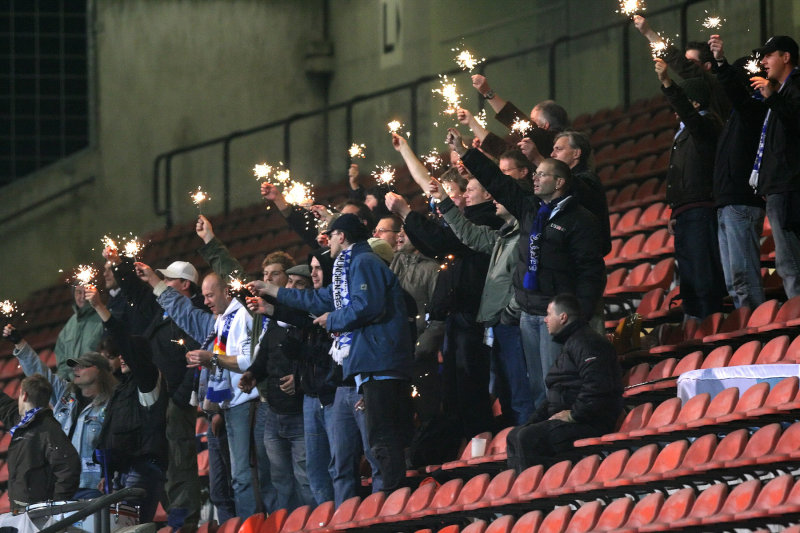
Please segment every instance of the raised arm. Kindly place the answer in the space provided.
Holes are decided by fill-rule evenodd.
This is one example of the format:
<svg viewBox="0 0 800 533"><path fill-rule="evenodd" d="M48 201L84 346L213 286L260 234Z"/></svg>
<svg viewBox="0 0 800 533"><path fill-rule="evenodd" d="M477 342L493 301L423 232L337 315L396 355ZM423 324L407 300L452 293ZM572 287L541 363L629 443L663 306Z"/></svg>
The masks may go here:
<svg viewBox="0 0 800 533"><path fill-rule="evenodd" d="M407 166L412 177L417 184L423 191L427 191L431 178L427 169L417 157L407 142L405 138L395 133L392 133L392 144L395 150L399 152Z"/></svg>
<svg viewBox="0 0 800 533"><path fill-rule="evenodd" d="M431 183L430 194L439 200L438 209L456 236L466 245L476 251L491 254L495 243L499 237L499 231L486 226L477 225L468 220L455 205L435 178Z"/></svg>

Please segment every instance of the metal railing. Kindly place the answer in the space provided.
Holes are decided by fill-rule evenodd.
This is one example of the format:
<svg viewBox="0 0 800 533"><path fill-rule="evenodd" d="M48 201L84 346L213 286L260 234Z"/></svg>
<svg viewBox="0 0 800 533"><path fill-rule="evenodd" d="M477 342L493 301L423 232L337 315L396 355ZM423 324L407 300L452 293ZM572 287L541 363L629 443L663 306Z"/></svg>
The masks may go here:
<svg viewBox="0 0 800 533"><path fill-rule="evenodd" d="M340 109L345 109L345 138L347 143L353 139L353 109L359 104L397 93L409 91L410 119L407 130L411 133L410 144L416 150L419 116L417 93L420 86L438 79L439 74L453 75L459 73L459 68L449 71L421 77L416 80L352 98L347 101L291 116L247 129L234 131L229 134L161 153L155 159L153 165L153 204L156 216L164 216L166 226L170 228L174 224L172 197L172 161L175 156L219 145L222 150L223 209L226 215L230 210L230 184L231 174L230 163L231 145L235 140L272 129L283 128L283 162L289 168L291 156L292 125L300 120L324 115ZM585 32L558 37L548 42L517 50L513 52L488 58L478 67L481 74L490 65L542 51L548 51L549 98L555 99L557 92L557 52L559 47L575 41L617 29L621 30L622 54L622 103L626 108L631 102L631 90L630 19L623 19ZM709 0L684 0L682 3L647 12L648 17L679 11L681 34L681 48L686 46L689 6ZM767 0L759 0L759 16L760 42L765 41L767 32ZM323 169L330 168L330 150L326 150Z"/></svg>
<svg viewBox="0 0 800 533"><path fill-rule="evenodd" d="M99 533L110 533L110 522L109 507L126 499L134 498L144 498L147 494L145 490L140 488L126 488L116 492L90 500L86 504L86 506L72 514L68 517L54 523L40 531L40 533L56 533L62 531L66 531L68 527L75 523L83 520L93 514L97 513L97 519L94 523L100 525Z"/></svg>

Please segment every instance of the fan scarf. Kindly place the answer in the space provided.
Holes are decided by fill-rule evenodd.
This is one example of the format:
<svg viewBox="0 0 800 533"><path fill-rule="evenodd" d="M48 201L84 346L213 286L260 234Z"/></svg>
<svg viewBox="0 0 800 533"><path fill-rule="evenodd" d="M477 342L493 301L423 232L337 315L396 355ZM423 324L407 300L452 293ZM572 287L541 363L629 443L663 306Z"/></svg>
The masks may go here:
<svg viewBox="0 0 800 533"><path fill-rule="evenodd" d="M346 307L350 304L350 298L348 281L352 252L352 245L339 253L333 265L333 297L334 305L336 310ZM341 365L343 361L349 354L350 347L352 342L352 332L345 331L337 334L334 338L331 348L329 352L336 363Z"/></svg>

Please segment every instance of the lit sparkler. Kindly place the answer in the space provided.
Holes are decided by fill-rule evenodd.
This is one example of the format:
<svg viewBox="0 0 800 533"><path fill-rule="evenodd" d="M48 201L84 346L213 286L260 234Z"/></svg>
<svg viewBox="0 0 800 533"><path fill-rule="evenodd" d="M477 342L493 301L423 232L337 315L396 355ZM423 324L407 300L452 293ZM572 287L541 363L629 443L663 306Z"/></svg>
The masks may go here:
<svg viewBox="0 0 800 533"><path fill-rule="evenodd" d="M744 68L749 74L753 75L757 75L762 72L762 68L759 59L755 58L751 58L745 63Z"/></svg>
<svg viewBox="0 0 800 533"><path fill-rule="evenodd" d="M357 159L355 158L365 159L365 150L366 148L364 144L358 144L354 143L349 147L348 153L351 159Z"/></svg>
<svg viewBox="0 0 800 533"><path fill-rule="evenodd" d="M459 67L463 70L471 72L477 65L484 62L486 58L478 58L471 53L470 51L458 48L453 48L452 51L457 52L457 56L455 57L455 61Z"/></svg>
<svg viewBox="0 0 800 533"><path fill-rule="evenodd" d="M371 173L371 174L376 181L377 182L382 185L393 185L395 177L395 171L390 165L382 165L376 166L376 170Z"/></svg>
<svg viewBox="0 0 800 533"><path fill-rule="evenodd" d="M422 162L432 170L436 170L442 167L442 160L440 154L433 148L429 153L425 155Z"/></svg>
<svg viewBox="0 0 800 533"><path fill-rule="evenodd" d="M132 237L124 243L123 248L123 255L129 258L134 259L140 254L144 246L142 243L140 243L136 237Z"/></svg>
<svg viewBox="0 0 800 533"><path fill-rule="evenodd" d="M92 265L80 265L74 270L73 277L75 283L79 286L86 287L93 286L98 272Z"/></svg>
<svg viewBox="0 0 800 533"><path fill-rule="evenodd" d="M616 12L624 15L630 17L632 17L645 11L646 11L646 6L644 0L619 0L619 8Z"/></svg>
<svg viewBox="0 0 800 533"><path fill-rule="evenodd" d="M486 109L484 108L476 115L474 115L475 120L485 129L487 126L487 118Z"/></svg>
<svg viewBox="0 0 800 533"><path fill-rule="evenodd" d="M519 119L515 120L511 127L511 131L524 135L530 130L532 129L532 124L529 120Z"/></svg>
<svg viewBox="0 0 800 533"><path fill-rule="evenodd" d="M8 300L3 300L5 301L0 302L0 314L10 319L17 311L17 307L16 302Z"/></svg>
<svg viewBox="0 0 800 533"><path fill-rule="evenodd" d="M393 120L386 124L390 133L398 133L404 126L404 124L397 120Z"/></svg>
<svg viewBox="0 0 800 533"><path fill-rule="evenodd" d="M295 181L292 181L283 191L284 200L290 205L311 206L314 202L313 192L310 183L303 183Z"/></svg>
<svg viewBox="0 0 800 533"><path fill-rule="evenodd" d="M197 207L199 212L202 214L202 205L204 201L210 200L210 196L206 192L202 191L201 187L198 186L197 190L190 193L190 197L192 201Z"/></svg>
<svg viewBox="0 0 800 533"><path fill-rule="evenodd" d="M171 339L171 343L172 342L182 347L188 352L188 348L184 339L182 338L180 339Z"/></svg>
<svg viewBox="0 0 800 533"><path fill-rule="evenodd" d="M707 10L705 12L707 16L701 23L704 28L709 29L720 29L725 21L726 23L726 19L715 15L710 15Z"/></svg>
<svg viewBox="0 0 800 533"><path fill-rule="evenodd" d="M261 163L255 165L253 169L254 174L257 180L264 179L268 178L274 167L266 163Z"/></svg>
<svg viewBox="0 0 800 533"><path fill-rule="evenodd" d="M437 89L433 89L432 92L441 96L446 106L443 112L446 114L454 114L460 106L462 94L459 93L455 82L449 81L446 75L440 75L440 81L441 87Z"/></svg>
<svg viewBox="0 0 800 533"><path fill-rule="evenodd" d="M101 240L101 241L105 250L105 248L115 250L119 249L116 243L112 238L107 235L104 235Z"/></svg>
<svg viewBox="0 0 800 533"><path fill-rule="evenodd" d="M665 55L668 49L672 44L672 42L669 37L661 36L659 33L660 40L656 41L650 43L651 55L653 59L663 58Z"/></svg>

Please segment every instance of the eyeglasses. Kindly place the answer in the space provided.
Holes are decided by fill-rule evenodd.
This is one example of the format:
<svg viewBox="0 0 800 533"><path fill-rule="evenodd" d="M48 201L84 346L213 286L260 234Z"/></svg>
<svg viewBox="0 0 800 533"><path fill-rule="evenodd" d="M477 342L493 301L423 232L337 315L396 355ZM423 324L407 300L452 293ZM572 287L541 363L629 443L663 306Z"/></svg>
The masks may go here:
<svg viewBox="0 0 800 533"><path fill-rule="evenodd" d="M533 179L534 178L542 178L546 177L557 178L563 177L556 174L548 172L537 171L532 174Z"/></svg>

